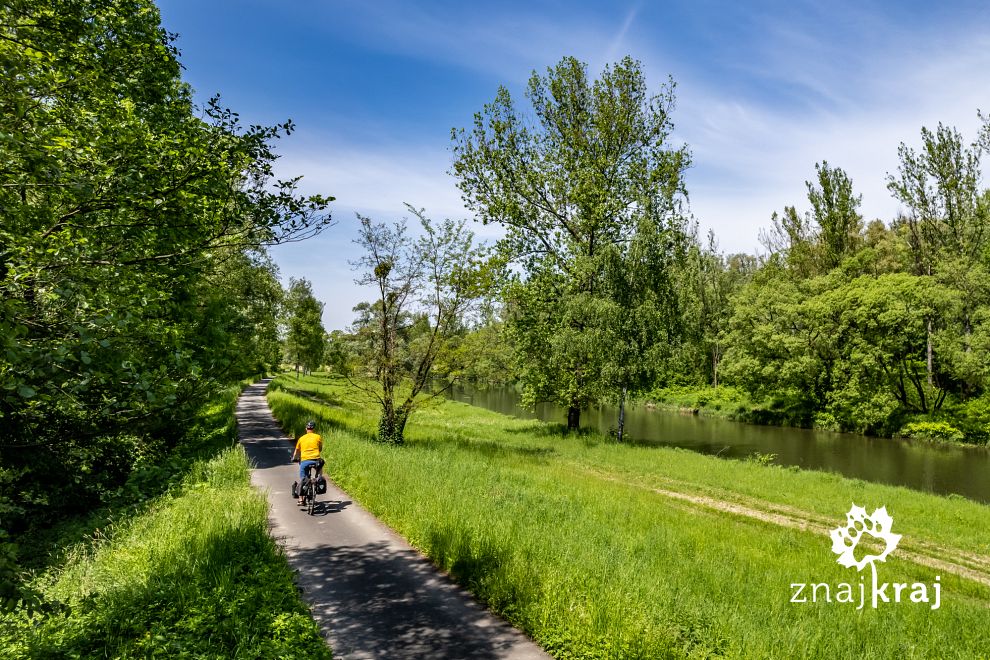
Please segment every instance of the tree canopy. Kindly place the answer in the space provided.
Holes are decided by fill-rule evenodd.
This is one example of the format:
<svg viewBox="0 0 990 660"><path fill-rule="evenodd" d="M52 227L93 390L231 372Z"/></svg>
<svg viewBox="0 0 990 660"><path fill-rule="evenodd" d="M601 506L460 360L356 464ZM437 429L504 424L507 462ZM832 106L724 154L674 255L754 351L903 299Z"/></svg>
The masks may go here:
<svg viewBox="0 0 990 660"><path fill-rule="evenodd" d="M144 432L175 439L186 417L215 387L267 369L278 360L276 320L282 292L265 246L311 237L330 225L329 197L297 195L295 179L280 181L273 178L274 142L294 129L290 121L274 127L246 126L216 98L199 108L181 77L178 53L151 0L12 0L0 6L0 161L3 173L0 189L0 339L4 355L0 368L0 420L5 430L0 453L4 474L4 496L23 491L38 466L79 477L78 495L63 506L86 506L108 484L127 476L127 456Z"/></svg>
<svg viewBox="0 0 990 660"><path fill-rule="evenodd" d="M526 91L534 122L517 106L506 88L500 87L493 102L476 115L471 131L453 130L454 173L466 204L486 223L498 223L507 229L500 249L521 268L521 276L505 289L511 314L509 325L522 357L522 377L529 400L553 399L568 407L568 428L577 428L581 408L615 388L636 385L633 366L647 364L649 351L642 350L670 340L673 334L673 288L657 280L670 281L673 265L683 250L686 227L682 207L686 197L682 174L691 161L687 148L669 146L674 98L672 81L651 94L638 63L628 57L605 69L598 80L589 81L586 65L569 56L543 74L533 73ZM632 253L643 243L650 247L638 256ZM623 260L632 271L615 266Z"/></svg>
<svg viewBox="0 0 990 660"><path fill-rule="evenodd" d="M378 435L380 441L401 444L404 440L404 430L410 414L422 403L420 397L436 373L435 366L450 354L452 339L463 329L467 313L478 296L481 252L474 244L473 234L465 230L464 222L448 220L434 224L421 209L407 208L419 222L423 233L418 239L407 234L407 222L379 223L360 215L361 229L357 242L363 253L351 264L358 272L357 283L376 287L377 299L372 303L363 303L354 309L360 314L356 324L352 349L364 365L358 375L373 377L373 387L358 381L352 381L374 398L381 407Z"/></svg>
<svg viewBox="0 0 990 660"><path fill-rule="evenodd" d="M316 299L310 282L304 278L299 279L291 278L285 300L286 324L285 351L287 360L296 367L297 371L301 368L308 372L314 371L322 365L326 352L327 334L322 323L323 303Z"/></svg>

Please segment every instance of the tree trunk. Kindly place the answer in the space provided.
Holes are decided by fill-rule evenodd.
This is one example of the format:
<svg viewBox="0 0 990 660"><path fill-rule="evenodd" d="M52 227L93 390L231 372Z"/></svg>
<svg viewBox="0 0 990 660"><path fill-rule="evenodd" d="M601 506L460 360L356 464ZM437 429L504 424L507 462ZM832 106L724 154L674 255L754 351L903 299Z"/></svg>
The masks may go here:
<svg viewBox="0 0 990 660"><path fill-rule="evenodd" d="M625 414L624 405L627 392L626 386L623 386L621 392L619 404L618 426L617 433L617 441L622 443L624 434L624 420Z"/></svg>
<svg viewBox="0 0 990 660"><path fill-rule="evenodd" d="M718 377L719 355L718 346L713 347L712 354L713 382L713 387L717 392L718 386Z"/></svg>
<svg viewBox="0 0 990 660"><path fill-rule="evenodd" d="M404 441L404 428L409 414L402 408L396 409L392 400L388 399L383 402L381 417L378 429L378 441L393 444L402 444Z"/></svg>
<svg viewBox="0 0 990 660"><path fill-rule="evenodd" d="M404 444L404 429L408 419L408 413L404 411L400 411L395 422L395 429L392 442L395 444Z"/></svg>
<svg viewBox="0 0 990 660"><path fill-rule="evenodd" d="M568 408L567 417L567 431L577 431L579 427L580 415L581 411L580 408L572 405Z"/></svg>
<svg viewBox="0 0 990 660"><path fill-rule="evenodd" d="M928 319L927 324L927 345L926 349L927 365L927 382L929 386L933 386L933 354L932 331L932 323L931 319Z"/></svg>
<svg viewBox="0 0 990 660"><path fill-rule="evenodd" d="M401 443L401 435L404 422L399 426L395 405L396 367L394 360L395 341L394 326L387 298L383 290L381 301L382 305L382 312L379 326L381 346L381 361L378 371L378 378L382 388L381 403L382 409L378 431L378 441L388 443ZM400 439L396 440L398 432Z"/></svg>

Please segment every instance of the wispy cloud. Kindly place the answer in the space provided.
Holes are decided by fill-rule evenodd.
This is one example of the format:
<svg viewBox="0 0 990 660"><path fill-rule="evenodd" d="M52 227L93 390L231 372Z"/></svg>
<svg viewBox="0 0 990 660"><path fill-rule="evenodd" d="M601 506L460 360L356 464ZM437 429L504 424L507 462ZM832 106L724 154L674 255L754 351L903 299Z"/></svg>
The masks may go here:
<svg viewBox="0 0 990 660"><path fill-rule="evenodd" d="M976 109L990 107L990 89L986 85L990 62L990 35L980 25L928 40L930 50L862 48L853 56L833 55L850 44L825 44L829 37L786 25L768 29L776 46L758 65L762 78L778 82L786 90L763 98L728 96L722 88L689 80L682 85L678 133L691 145L697 166L688 176L693 210L703 226L713 228L727 251L757 250L757 230L768 224L771 212L791 203L806 209L804 181L814 178L814 163L825 160L848 171L863 199L863 216L888 221L900 210L886 188L886 174L896 172L898 143L916 144L922 125L933 127L939 122L958 127L966 139L974 138L978 127ZM909 44L908 37L895 30L886 39Z"/></svg>
<svg viewBox="0 0 990 660"><path fill-rule="evenodd" d="M626 37L636 18L639 12L639 6L635 6L627 12L626 17L617 33L613 38L605 54L605 62L612 62L626 55Z"/></svg>
<svg viewBox="0 0 990 660"><path fill-rule="evenodd" d="M339 137L324 136L325 142L312 138L306 148L283 151L276 173L284 177L305 173L300 186L301 192L330 194L337 197L331 208L336 224L319 237L302 243L278 247L273 252L284 277L305 277L312 282L317 297L328 302L323 314L326 328L344 328L354 321L352 309L357 303L372 299L375 291L354 283L355 274L349 263L358 257L360 248L353 243L358 235L358 213L378 222L394 222L410 216L405 203L424 209L432 220L469 218L453 178L446 173L450 166L450 156L443 145L425 146L380 143L376 145L346 143ZM501 235L500 228L471 223L470 228L481 241L490 241ZM412 235L419 233L418 225L410 225Z"/></svg>
<svg viewBox="0 0 990 660"><path fill-rule="evenodd" d="M336 196L336 208L374 216L380 219L393 219L405 213L405 203L426 208L429 214L439 217L464 217L465 213L454 180L445 173L450 168L450 157L442 146L433 149L411 148L404 145L395 145L377 150L351 145L326 150L287 152L279 162L280 171L305 173L301 186L304 192L324 191Z"/></svg>
<svg viewBox="0 0 990 660"><path fill-rule="evenodd" d="M657 35L640 6L595 17L587 7L559 13L486 12L403 3L363 3L349 7L364 28L360 38L385 50L480 72L499 82L518 85L533 69L552 64L568 53L587 61L594 76L604 64L629 53L642 60L651 83L657 85L671 72L678 79L677 140L684 140L693 151L695 167L687 174L693 212L705 228L714 228L727 251L755 251L759 229L767 225L771 212L791 203L806 208L804 181L813 178L815 163L825 160L848 171L863 199L863 215L890 220L898 210L886 189L886 173L896 172L898 142L916 143L920 127L941 121L958 127L968 137L976 134L976 108L990 109L986 70L990 72L990 32L982 24L918 25L894 21L886 9L854 4L837 11L806 2L786 12L778 8L761 12L734 7L724 21L739 21L742 33L720 36L739 40L730 48L716 48L719 35L707 35L709 50L678 51ZM436 217L466 215L451 176L446 142L425 145L408 140L351 140L317 136L309 151L288 152L284 162L288 171L305 172L308 184L339 196L338 209L385 217L400 217L405 201L421 206Z"/></svg>
<svg viewBox="0 0 990 660"><path fill-rule="evenodd" d="M526 80L533 69L540 70L557 62L563 55L574 55L593 64L604 64L612 54L610 47L619 48L636 15L635 8L624 15L624 20L612 12L591 11L579 5L564 3L554 8L497 11L480 8L471 3L444 6L402 2L366 3L349 3L350 19L360 24L364 43L383 50L481 72L507 84L516 84Z"/></svg>

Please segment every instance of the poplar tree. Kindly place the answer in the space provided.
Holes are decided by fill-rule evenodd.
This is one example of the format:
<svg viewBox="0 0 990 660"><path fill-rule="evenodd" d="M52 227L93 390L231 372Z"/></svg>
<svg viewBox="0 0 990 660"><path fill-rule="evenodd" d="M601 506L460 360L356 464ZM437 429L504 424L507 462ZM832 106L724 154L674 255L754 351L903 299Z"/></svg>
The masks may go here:
<svg viewBox="0 0 990 660"><path fill-rule="evenodd" d="M292 278L286 295L287 329L285 344L285 352L287 357L295 367L298 376L301 367L305 372L311 372L320 367L326 352L327 337L322 321L324 304L316 299L310 282L304 278L297 279Z"/></svg>
<svg viewBox="0 0 990 660"><path fill-rule="evenodd" d="M518 107L506 87L500 87L493 102L475 115L471 130L453 130L454 173L466 205L485 223L497 223L507 230L500 249L517 265L521 277L506 289L511 316L508 326L522 357L524 392L528 401L553 400L568 408L567 428L578 429L581 408L632 381L633 363L647 358L632 337L644 327L628 325L618 310L628 310L630 291L618 296L620 278L608 279L607 268L628 259L637 233L662 253L653 262L667 268L675 259L684 231L683 203L687 200L682 174L691 162L687 148L670 146L675 85L670 81L651 94L639 63L627 57L604 70L598 80L589 80L586 65L569 56L543 74L532 73L525 95L532 113Z"/></svg>

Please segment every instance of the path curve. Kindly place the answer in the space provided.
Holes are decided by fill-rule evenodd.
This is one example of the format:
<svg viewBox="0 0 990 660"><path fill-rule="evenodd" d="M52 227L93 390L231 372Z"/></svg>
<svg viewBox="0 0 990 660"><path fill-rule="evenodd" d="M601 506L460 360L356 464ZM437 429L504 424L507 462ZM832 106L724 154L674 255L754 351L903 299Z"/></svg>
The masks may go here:
<svg viewBox="0 0 990 660"><path fill-rule="evenodd" d="M285 548L289 563L296 572L303 595L337 659L387 658L543 660L549 657L521 633L487 611L410 546L331 482L315 516L307 516L291 498L290 485L298 476L298 466L288 461L293 445L272 416L265 397L269 379L246 388L236 405L239 436L251 463L251 482L268 495L270 532Z"/></svg>

